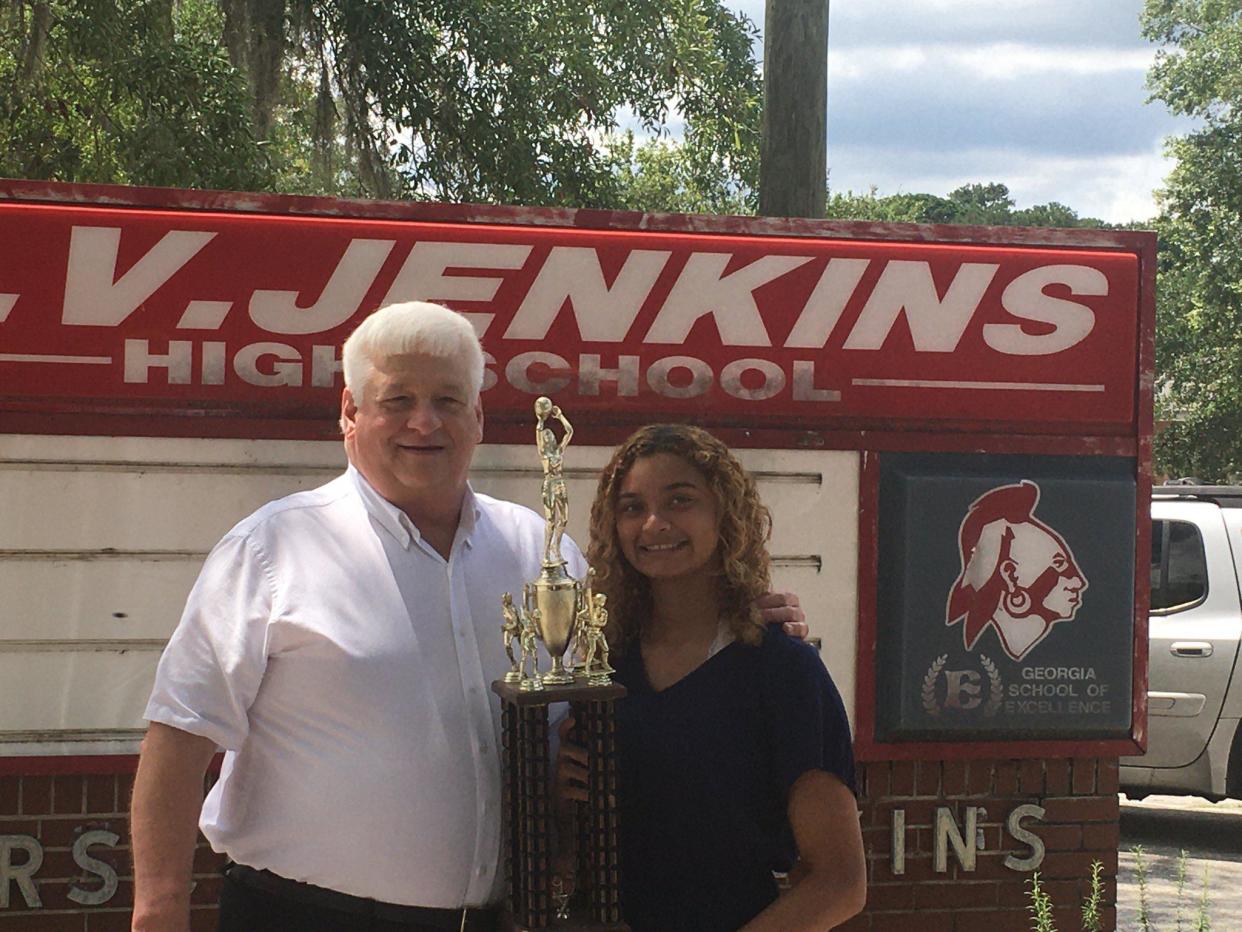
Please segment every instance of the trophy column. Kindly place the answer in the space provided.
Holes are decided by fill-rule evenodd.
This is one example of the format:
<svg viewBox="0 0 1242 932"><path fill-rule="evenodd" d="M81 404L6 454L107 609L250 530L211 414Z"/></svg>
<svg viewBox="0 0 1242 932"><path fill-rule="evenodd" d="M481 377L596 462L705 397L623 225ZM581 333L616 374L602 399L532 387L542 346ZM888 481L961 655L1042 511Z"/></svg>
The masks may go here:
<svg viewBox="0 0 1242 932"><path fill-rule="evenodd" d="M620 913L616 756L613 703L626 693L621 685L546 687L539 691L522 690L519 685L498 680L491 686L502 702L504 781L503 808L507 834L503 841L507 887L507 907L516 930L627 930ZM552 893L554 814L549 741L548 704L570 701L575 721L574 740L588 750L589 801L576 804L575 826L570 831L577 841L575 889L562 910Z"/></svg>

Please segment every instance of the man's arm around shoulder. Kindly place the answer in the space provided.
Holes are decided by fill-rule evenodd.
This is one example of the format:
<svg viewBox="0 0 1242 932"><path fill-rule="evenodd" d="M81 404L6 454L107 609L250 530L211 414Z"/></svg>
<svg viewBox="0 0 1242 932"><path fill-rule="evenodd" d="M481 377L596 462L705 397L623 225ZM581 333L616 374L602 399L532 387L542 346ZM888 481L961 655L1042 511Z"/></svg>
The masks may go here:
<svg viewBox="0 0 1242 932"><path fill-rule="evenodd" d="M134 786L130 820L135 878L133 932L187 932L189 925L190 885L205 774L217 747L213 740L152 721L143 742Z"/></svg>

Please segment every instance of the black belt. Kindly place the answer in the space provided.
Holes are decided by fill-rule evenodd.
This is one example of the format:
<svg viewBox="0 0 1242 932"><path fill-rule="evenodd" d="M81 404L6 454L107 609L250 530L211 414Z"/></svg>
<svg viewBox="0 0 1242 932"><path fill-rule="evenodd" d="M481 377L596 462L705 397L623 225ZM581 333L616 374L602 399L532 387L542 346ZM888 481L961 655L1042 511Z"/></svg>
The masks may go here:
<svg viewBox="0 0 1242 932"><path fill-rule="evenodd" d="M285 878L266 870L229 862L224 869L225 876L243 886L302 904L394 922L425 926L449 932L496 932L499 911L494 908L470 908L453 909L393 904L347 894L314 885Z"/></svg>

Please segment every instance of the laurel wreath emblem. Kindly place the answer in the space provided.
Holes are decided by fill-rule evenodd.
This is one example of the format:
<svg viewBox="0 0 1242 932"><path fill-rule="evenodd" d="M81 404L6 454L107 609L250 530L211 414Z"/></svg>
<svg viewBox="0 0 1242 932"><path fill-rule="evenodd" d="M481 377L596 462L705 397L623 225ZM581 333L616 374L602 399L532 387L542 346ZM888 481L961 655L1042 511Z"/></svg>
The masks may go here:
<svg viewBox="0 0 1242 932"><path fill-rule="evenodd" d="M985 655L980 654L980 661L989 678L990 687L988 700L983 709L984 717L990 717L996 715L1000 708L1003 695L1003 683L996 665Z"/></svg>
<svg viewBox="0 0 1242 932"><path fill-rule="evenodd" d="M979 654L979 661L989 680L988 698L981 712L986 717L993 717L999 712L1004 696L1003 680L995 663L985 655ZM942 711L936 700L935 685L938 678L947 663L948 655L944 654L935 659L928 669L922 682L921 695L923 709L930 717L939 717Z"/></svg>
<svg viewBox="0 0 1242 932"><path fill-rule="evenodd" d="M945 654L938 657L930 666L924 678L922 686L922 702L925 712L932 717L939 717L941 710L935 699L935 683L941 671L947 662L948 656Z"/></svg>

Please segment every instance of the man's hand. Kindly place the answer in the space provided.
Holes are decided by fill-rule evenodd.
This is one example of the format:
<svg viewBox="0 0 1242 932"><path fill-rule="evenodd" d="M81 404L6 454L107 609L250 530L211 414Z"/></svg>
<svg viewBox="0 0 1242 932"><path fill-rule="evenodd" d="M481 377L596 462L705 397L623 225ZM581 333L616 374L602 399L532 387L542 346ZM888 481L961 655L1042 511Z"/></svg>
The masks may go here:
<svg viewBox="0 0 1242 932"><path fill-rule="evenodd" d="M755 600L754 606L759 609L762 620L768 624L780 624L785 634L803 641L808 636L809 630L798 596L791 592L770 592Z"/></svg>

